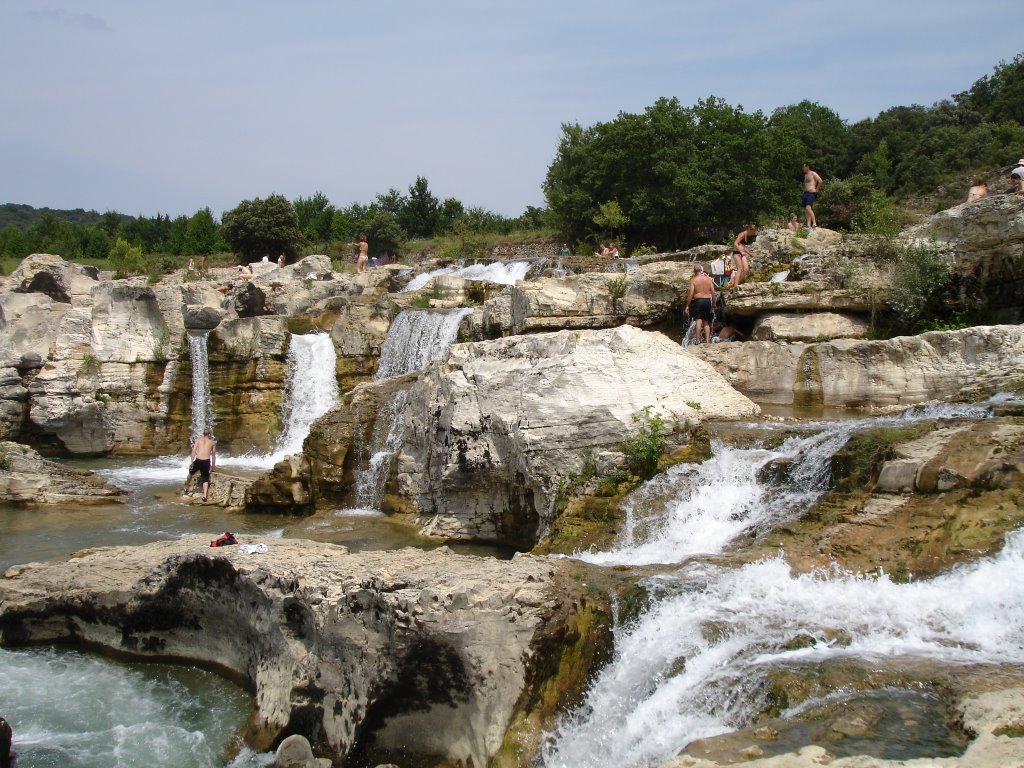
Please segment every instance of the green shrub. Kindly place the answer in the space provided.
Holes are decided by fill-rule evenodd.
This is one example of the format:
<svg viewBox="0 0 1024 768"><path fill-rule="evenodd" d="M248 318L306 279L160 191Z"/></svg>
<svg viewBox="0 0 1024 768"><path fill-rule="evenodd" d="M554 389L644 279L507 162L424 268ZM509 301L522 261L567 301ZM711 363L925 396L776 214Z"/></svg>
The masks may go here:
<svg viewBox="0 0 1024 768"><path fill-rule="evenodd" d="M122 277L143 272L144 264L142 249L131 245L121 237L117 239L108 254L108 262L115 272L115 277Z"/></svg>
<svg viewBox="0 0 1024 768"><path fill-rule="evenodd" d="M897 325L905 333L918 331L935 313L934 301L949 282L951 277L951 265L947 257L940 253L934 245L926 244L898 245L895 259L891 266L889 295L887 307Z"/></svg>
<svg viewBox="0 0 1024 768"><path fill-rule="evenodd" d="M629 280L625 277L610 280L607 284L608 289L613 311L617 309L617 301L626 294L629 286Z"/></svg>
<svg viewBox="0 0 1024 768"><path fill-rule="evenodd" d="M638 425L638 431L636 435L624 442L623 447L631 471L643 478L650 478L657 472L659 460L665 445L665 419L657 413L652 413L652 406L646 406L632 417L633 422Z"/></svg>

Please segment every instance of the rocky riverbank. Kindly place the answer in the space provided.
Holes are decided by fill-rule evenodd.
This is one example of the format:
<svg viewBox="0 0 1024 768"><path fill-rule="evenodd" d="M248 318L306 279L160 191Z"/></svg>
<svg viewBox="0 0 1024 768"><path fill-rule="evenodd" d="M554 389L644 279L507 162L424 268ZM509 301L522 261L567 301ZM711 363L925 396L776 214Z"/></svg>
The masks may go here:
<svg viewBox="0 0 1024 768"><path fill-rule="evenodd" d="M754 280L727 293L727 308L753 341L682 348L682 302L695 263L721 251L715 246L645 258L625 271L533 275L510 286L441 275L419 291L399 293L411 271L398 265L357 274L335 272L327 258L313 256L284 269L256 263L252 280L226 297L206 282L119 280L46 254L27 258L0 291L0 436L63 456L182 452L191 426L192 362L186 344L190 333L205 335L213 413L222 447L267 450L281 431L285 360L294 333L327 332L337 356L338 404L313 423L302 449L259 478L216 484L211 502L245 510L301 515L336 506L369 506L414 523L429 537L507 544L520 551L575 553L649 526L628 493L642 481L635 457L653 424L661 468L685 478L736 440L755 441L761 451L816 427L786 419L766 419L764 432L729 425L761 418L759 404L882 411L933 401L973 401L1024 387L1023 283L1024 201L1003 196L943 212L904 234L903 241L938 248L954 270L953 309L984 297L1002 324L867 340L872 314L888 295L888 257L874 240L817 230L804 239L776 229L762 232L753 253ZM459 765L526 766L536 758L544 731L576 703L610 655L614 614L626 625L652 607L660 576L679 577L660 560L600 569L565 558L521 554L509 561L455 555L447 549L352 553L330 544L240 536L241 547L209 549L209 537L79 552L66 561L14 566L0 580L0 643L72 642L131 657L180 659L221 669L257 692L248 741L262 749L298 733L335 761L394 755ZM778 555L798 575L838 567L910 584L998 553L1024 518L1024 429L1019 402L1003 399L970 416L942 416L858 428L831 450L828 491L795 518L771 518L741 531L724 550L696 550L690 561L702 568L743 568ZM1020 665L962 667L939 664L798 666L769 676L746 716L751 727L693 743L672 765L889 765L894 761L829 752L829 733L870 735L882 718L869 696L815 709L813 699L844 691L933 689L956 722L964 757L908 761L907 765L1006 765L1022 759L1016 744L1024 703ZM19 443L0 444L0 498L21 503L124 498L122 493L42 459ZM398 311L426 306L426 312L462 306L457 344L421 369L375 380L381 349ZM789 458L768 463L751 482L799 483ZM850 633L828 627L786 642L844 647ZM711 642L726 631L717 619L700 629ZM811 709L784 717L782 702ZM684 677L685 663L661 678Z"/></svg>

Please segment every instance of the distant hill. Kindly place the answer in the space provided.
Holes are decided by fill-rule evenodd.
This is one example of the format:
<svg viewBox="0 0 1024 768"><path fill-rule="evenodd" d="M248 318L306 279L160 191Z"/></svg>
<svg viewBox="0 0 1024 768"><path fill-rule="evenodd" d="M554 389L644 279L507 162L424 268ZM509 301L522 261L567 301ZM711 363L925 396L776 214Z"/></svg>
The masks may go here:
<svg viewBox="0 0 1024 768"><path fill-rule="evenodd" d="M81 208L69 210L46 208L35 208L26 204L6 203L0 205L0 229L10 225L23 229L32 225L48 214L58 219L74 223L92 225L98 223L104 215L93 210L87 211ZM119 213L121 219L128 219L133 218Z"/></svg>

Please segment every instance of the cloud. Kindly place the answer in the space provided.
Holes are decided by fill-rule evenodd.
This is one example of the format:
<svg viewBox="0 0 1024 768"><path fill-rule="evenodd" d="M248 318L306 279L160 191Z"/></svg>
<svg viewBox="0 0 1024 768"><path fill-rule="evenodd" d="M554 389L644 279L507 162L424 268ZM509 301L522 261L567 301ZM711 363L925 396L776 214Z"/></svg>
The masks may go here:
<svg viewBox="0 0 1024 768"><path fill-rule="evenodd" d="M25 16L33 20L65 27L72 27L94 31L108 31L110 28L105 19L89 14L67 12L64 8L51 8L28 11Z"/></svg>

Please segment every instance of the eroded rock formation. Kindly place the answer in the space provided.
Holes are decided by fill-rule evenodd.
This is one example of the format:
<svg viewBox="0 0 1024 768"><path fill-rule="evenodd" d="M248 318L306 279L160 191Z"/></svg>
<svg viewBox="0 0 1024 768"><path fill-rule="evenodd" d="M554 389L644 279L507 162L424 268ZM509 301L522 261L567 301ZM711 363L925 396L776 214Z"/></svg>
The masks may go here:
<svg viewBox="0 0 1024 768"><path fill-rule="evenodd" d="M249 729L249 741L263 749L297 732L336 758L344 758L357 742L366 750L402 747L407 753L483 766L499 751L512 719L538 704L539 691L563 654L573 650L578 685L594 661L593 651L581 653L571 640L587 627L586 647L607 647L607 615L582 594L563 562L522 556L509 561L455 555L446 549L427 552L416 550L350 554L343 546L269 538L264 554L248 554L239 546L211 549L205 538L191 536L179 541L81 551L67 561L12 566L0 581L0 642L6 645L73 641L137 657L173 657L226 670L255 689L256 711ZM253 543L253 538L241 536L240 545Z"/></svg>
<svg viewBox="0 0 1024 768"><path fill-rule="evenodd" d="M90 472L43 459L37 452L27 446L11 442L0 442L0 501L10 504L58 504L62 505L120 503L126 501L127 493Z"/></svg>

